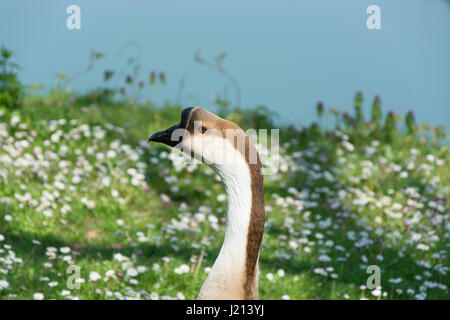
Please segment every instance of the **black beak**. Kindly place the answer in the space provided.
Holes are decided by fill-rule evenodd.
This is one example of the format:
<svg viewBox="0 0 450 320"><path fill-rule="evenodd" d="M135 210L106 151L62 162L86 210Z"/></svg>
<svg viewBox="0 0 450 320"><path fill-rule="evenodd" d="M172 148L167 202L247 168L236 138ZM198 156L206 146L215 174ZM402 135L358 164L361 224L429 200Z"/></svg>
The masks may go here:
<svg viewBox="0 0 450 320"><path fill-rule="evenodd" d="M149 137L148 142L157 142L165 144L169 146L174 147L182 140L182 137L176 138L177 137L172 138L173 133L175 130L180 128L180 127L179 123L163 131L157 132L155 133Z"/></svg>

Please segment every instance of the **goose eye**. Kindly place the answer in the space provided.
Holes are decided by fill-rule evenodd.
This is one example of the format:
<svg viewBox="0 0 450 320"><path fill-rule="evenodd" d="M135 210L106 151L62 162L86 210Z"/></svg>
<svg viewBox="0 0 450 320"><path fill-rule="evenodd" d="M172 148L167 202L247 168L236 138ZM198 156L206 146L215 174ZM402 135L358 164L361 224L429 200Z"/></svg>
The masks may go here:
<svg viewBox="0 0 450 320"><path fill-rule="evenodd" d="M201 127L201 133L204 134L205 133L207 129L205 127Z"/></svg>

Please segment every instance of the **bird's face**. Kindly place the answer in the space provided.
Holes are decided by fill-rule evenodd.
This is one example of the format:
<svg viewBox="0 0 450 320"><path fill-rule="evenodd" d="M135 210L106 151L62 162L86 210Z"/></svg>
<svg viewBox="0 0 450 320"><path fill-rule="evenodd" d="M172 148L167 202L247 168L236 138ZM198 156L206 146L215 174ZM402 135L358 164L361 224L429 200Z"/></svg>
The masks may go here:
<svg viewBox="0 0 450 320"><path fill-rule="evenodd" d="M248 138L240 127L233 122L223 119L212 113L200 107L192 107L183 110L180 123L173 126L167 129L156 133L150 136L149 141L162 143L181 150L188 155L213 166L217 166L226 163L233 163L235 157L245 155L246 147L248 150Z"/></svg>

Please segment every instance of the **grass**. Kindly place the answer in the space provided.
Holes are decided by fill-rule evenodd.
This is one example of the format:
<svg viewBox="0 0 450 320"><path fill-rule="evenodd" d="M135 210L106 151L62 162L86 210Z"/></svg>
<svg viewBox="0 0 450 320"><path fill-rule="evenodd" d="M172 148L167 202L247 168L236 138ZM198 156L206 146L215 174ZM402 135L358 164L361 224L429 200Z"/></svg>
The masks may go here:
<svg viewBox="0 0 450 320"><path fill-rule="evenodd" d="M159 108L115 102L91 103L74 94L56 92L43 96L27 96L20 111L0 110L0 299L120 299L131 298L154 299L195 299L200 287L217 255L224 235L226 204L223 200L224 188L211 169L202 164L184 165L167 147L145 144L148 134L179 122L181 107L168 105ZM281 165L279 173L264 178L267 222L260 257L260 299L449 299L449 238L450 228L448 198L450 175L450 150L439 138L438 130L423 125L409 131L399 125L400 117L390 115L397 123L395 128L378 120L362 120L338 113L336 128L316 124L306 127L285 127L280 129ZM257 110L236 111L226 115L245 128L274 126L270 118ZM378 265L381 271L381 289L366 288L369 265ZM79 288L68 288L67 281L72 284L76 274L67 270L70 265L79 267ZM266 164L275 160L267 158Z"/></svg>

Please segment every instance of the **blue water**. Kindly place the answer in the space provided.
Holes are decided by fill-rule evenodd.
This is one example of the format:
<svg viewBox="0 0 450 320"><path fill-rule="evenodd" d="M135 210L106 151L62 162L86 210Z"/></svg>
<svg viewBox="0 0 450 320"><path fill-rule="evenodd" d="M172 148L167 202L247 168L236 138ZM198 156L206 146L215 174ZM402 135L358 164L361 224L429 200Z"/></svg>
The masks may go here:
<svg viewBox="0 0 450 320"><path fill-rule="evenodd" d="M175 101L181 77L185 79L181 100L182 104L210 106L213 97L226 93L233 102L237 94L229 80L215 71L195 62L193 56L198 49L205 59L211 60L220 52L228 52L223 65L238 82L242 92L242 106L249 107L262 104L277 112L283 122L306 124L315 119L315 103L322 100L327 107L335 107L341 110L350 109L356 91L362 91L367 101L377 94L381 95L384 111L391 110L403 114L412 108L419 122L450 126L450 6L443 0L375 0L247 1L238 0L216 1L124 0L120 1L80 0L29 0L9 1L1 0L0 5L0 43L16 52L16 61L23 67L19 77L27 84L40 83L48 89L56 83L56 71L74 74L86 67L90 48L107 54L88 75L78 78L72 85L81 90L101 85L104 69L118 70L124 66L126 56L140 53L140 77L146 80L150 70L163 71L167 74L167 85L159 87L152 95L157 102ZM68 30L66 26L66 9L71 3L81 7L81 30ZM381 7L381 30L368 30L366 9L371 3ZM129 47L118 54L119 47L134 40L140 47Z"/></svg>

